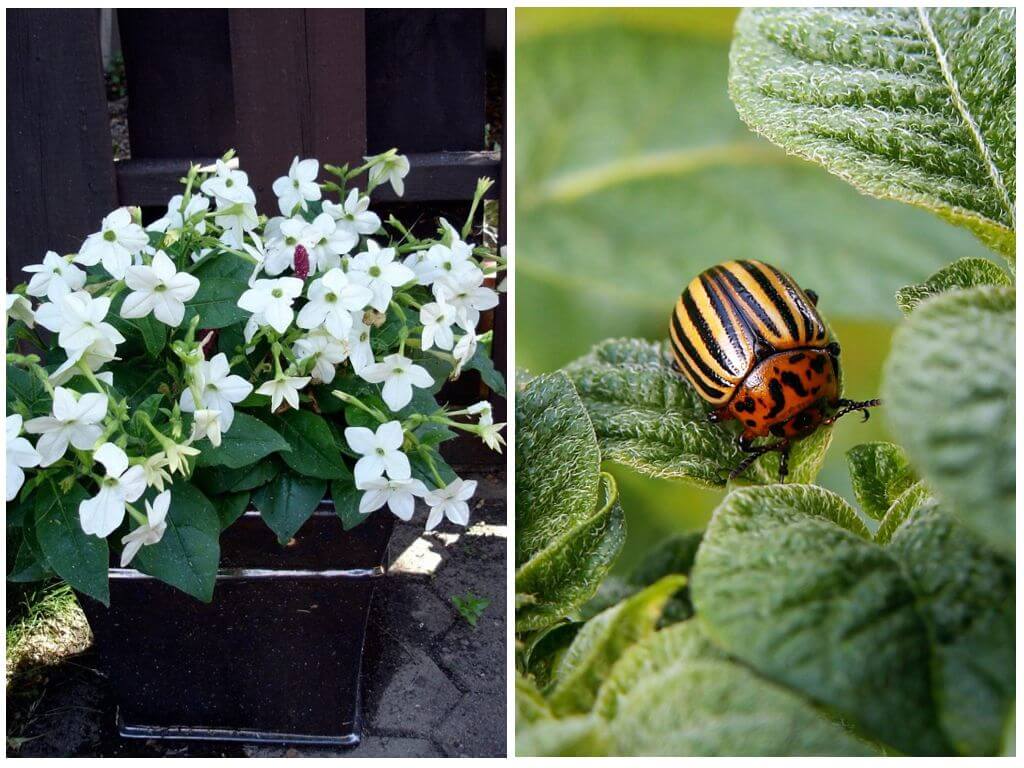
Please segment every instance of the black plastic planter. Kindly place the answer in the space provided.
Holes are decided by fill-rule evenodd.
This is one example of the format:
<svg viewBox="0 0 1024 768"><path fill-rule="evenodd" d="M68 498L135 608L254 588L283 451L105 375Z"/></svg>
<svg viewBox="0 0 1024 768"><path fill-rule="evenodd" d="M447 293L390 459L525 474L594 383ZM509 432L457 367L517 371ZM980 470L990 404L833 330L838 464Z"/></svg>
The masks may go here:
<svg viewBox="0 0 1024 768"><path fill-rule="evenodd" d="M368 612L376 583L386 573L387 549L394 521L388 513L375 514L351 531L344 532L330 502L325 501L288 546L280 546L257 512L247 512L221 536L222 556L212 603L206 604L133 569L110 568L110 609L87 597L79 596L94 635L100 663L118 701L118 728L123 737L246 741L255 743L358 744L361 730L361 668Z"/></svg>

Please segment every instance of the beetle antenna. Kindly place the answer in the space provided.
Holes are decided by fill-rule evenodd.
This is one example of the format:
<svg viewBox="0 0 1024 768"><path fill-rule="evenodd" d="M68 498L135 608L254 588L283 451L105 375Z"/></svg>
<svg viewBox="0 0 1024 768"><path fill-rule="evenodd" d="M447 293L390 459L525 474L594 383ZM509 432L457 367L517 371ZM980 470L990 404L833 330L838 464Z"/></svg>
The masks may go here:
<svg viewBox="0 0 1024 768"><path fill-rule="evenodd" d="M878 407L883 403L880 399L875 399L863 401L856 401L841 399L837 403L840 407L831 418L827 419L825 423L831 424L846 414L860 410L863 414L863 421L867 421L870 416L869 408Z"/></svg>

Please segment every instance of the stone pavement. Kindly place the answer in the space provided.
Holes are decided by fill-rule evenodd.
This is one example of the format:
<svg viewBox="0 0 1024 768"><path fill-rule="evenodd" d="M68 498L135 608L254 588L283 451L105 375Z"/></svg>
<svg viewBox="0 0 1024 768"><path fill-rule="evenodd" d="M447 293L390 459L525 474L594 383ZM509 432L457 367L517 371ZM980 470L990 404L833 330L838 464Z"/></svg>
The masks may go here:
<svg viewBox="0 0 1024 768"><path fill-rule="evenodd" d="M423 533L421 514L414 524L397 524L390 548L390 573L373 597L364 663L364 724L362 744L352 750L315 747L271 747L220 743L136 741L122 739L116 734L114 704L88 650L45 670L45 692L36 707L27 737L17 754L23 756L279 756L381 757L505 756L506 752L506 567L507 545L505 490L502 475L467 472L459 474L480 481L469 528L464 530L445 524L440 532ZM470 593L490 600L475 629L458 614L450 599Z"/></svg>

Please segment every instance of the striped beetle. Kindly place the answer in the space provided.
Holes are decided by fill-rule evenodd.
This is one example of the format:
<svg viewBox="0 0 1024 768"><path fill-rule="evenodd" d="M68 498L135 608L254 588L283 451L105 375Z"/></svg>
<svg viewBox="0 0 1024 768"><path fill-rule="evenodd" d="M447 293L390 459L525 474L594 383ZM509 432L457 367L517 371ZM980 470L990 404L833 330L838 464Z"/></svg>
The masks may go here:
<svg viewBox="0 0 1024 768"><path fill-rule="evenodd" d="M879 400L855 401L839 398L839 344L832 339L816 308L817 296L813 291L801 289L789 275L761 261L732 261L709 268L692 280L682 293L671 316L670 333L675 365L712 409L708 418L713 422L736 419L744 426L737 445L749 454L730 474L730 479L742 474L759 456L772 451L780 452L780 481L788 474L788 458L792 440L808 436L823 424L829 425L848 412L861 411L867 420L870 408L880 404ZM755 438L772 436L779 438L771 444L754 446Z"/></svg>

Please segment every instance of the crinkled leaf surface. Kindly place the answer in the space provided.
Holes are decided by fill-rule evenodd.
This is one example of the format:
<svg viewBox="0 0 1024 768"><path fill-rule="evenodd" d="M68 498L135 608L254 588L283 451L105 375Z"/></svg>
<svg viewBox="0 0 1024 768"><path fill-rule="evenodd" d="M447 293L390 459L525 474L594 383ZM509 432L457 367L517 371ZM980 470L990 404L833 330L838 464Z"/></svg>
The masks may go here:
<svg viewBox="0 0 1024 768"><path fill-rule="evenodd" d="M518 607L516 613L516 630L520 632L541 629L556 623L590 599L614 562L624 542L626 531L623 513L617 498L617 489L611 475L603 474L601 486L602 502L584 519L557 531L545 546L517 569L515 588L517 595L527 595L531 599Z"/></svg>
<svg viewBox="0 0 1024 768"><path fill-rule="evenodd" d="M895 499L883 517L874 535L875 541L881 544L887 544L901 524L917 509L933 500L933 496L924 483L919 481L908 488Z"/></svg>
<svg viewBox="0 0 1024 768"><path fill-rule="evenodd" d="M886 417L893 435L898 435L910 458L930 487L948 501L968 526L1004 554L1013 555L1015 539L1015 289L981 287L938 296L922 304L896 332L884 371L883 390Z"/></svg>
<svg viewBox="0 0 1024 768"><path fill-rule="evenodd" d="M516 755L521 757L530 756L556 757L560 756L593 757L608 755L608 738L605 724L596 718L587 716L574 716L561 719L544 719L516 728Z"/></svg>
<svg viewBox="0 0 1024 768"><path fill-rule="evenodd" d="M521 565L566 531L592 516L598 502L600 455L593 428L573 385L564 374L557 373L537 377L520 392L516 402L516 565Z"/></svg>
<svg viewBox="0 0 1024 768"><path fill-rule="evenodd" d="M803 698L761 678L747 668L733 662L704 638L695 621L687 621L659 631L630 648L617 662L602 687L596 711L610 721L609 729L616 752L623 755L754 756L781 755L868 755L873 751L838 725L827 720Z"/></svg>
<svg viewBox="0 0 1024 768"><path fill-rule="evenodd" d="M740 15L731 54L730 92L744 121L789 152L821 164L869 195L912 203L968 228L1012 262L1015 256L1015 12L1012 8L909 8L749 9Z"/></svg>
<svg viewBox="0 0 1024 768"><path fill-rule="evenodd" d="M720 504L707 530L692 573L691 594L700 624L715 643L771 680L797 691L859 727L867 735L909 754L947 754L950 749L940 727L930 685L929 631L915 605L916 597L893 556L875 543L854 510L841 497L815 485L778 485L734 491Z"/></svg>
<svg viewBox="0 0 1024 768"><path fill-rule="evenodd" d="M1004 270L988 259L967 257L956 261L940 270L921 283L903 287L896 293L896 301L902 312L907 316L919 304L928 297L950 291L984 285L1001 286L1010 286L1013 282Z"/></svg>
<svg viewBox="0 0 1024 768"><path fill-rule="evenodd" d="M736 443L737 431L735 423L712 424L707 417L709 407L686 380L672 368L666 342L654 343L639 339L610 339L598 345L587 355L566 367L586 408L597 435L603 457L626 465L648 476L684 480L706 487L723 487L729 473L744 457ZM810 482L821 466L831 430L823 428L795 445L790 460L790 480ZM744 478L773 483L778 476L778 458L766 455Z"/></svg>
<svg viewBox="0 0 1024 768"><path fill-rule="evenodd" d="M728 53L734 10L682 9L625 23L638 9L522 9L517 16L531 18L530 34L518 35L516 49L517 101L517 353L519 364L541 371L564 365L604 338L626 336L665 338L671 309L684 285L704 268L729 259L757 257L782 268L821 296L820 306L827 318L869 321L899 317L890 299L899 287L919 281L956 258L987 253L975 239L919 209L866 197L818 167L792 158L749 133L727 96Z"/></svg>
<svg viewBox="0 0 1024 768"><path fill-rule="evenodd" d="M895 500L917 480L902 449L896 444L885 442L874 442L857 445L846 453L853 490L863 512L877 520L881 520Z"/></svg>
<svg viewBox="0 0 1024 768"><path fill-rule="evenodd" d="M581 629L556 668L554 686L548 698L554 712L561 715L589 712L594 705L599 687L614 663L626 649L653 632L669 598L685 586L687 577L680 575L670 575L592 618Z"/></svg>
<svg viewBox="0 0 1024 768"><path fill-rule="evenodd" d="M894 534L888 549L900 562L917 597L917 606L929 626L933 657L933 688L943 726L954 745L962 754L994 755L1000 752L1004 726L1015 698L1015 571L1013 563L1000 556L959 523L959 519L934 503L916 509Z"/></svg>

